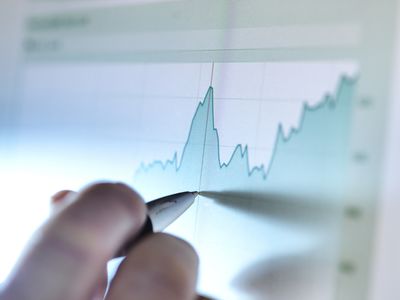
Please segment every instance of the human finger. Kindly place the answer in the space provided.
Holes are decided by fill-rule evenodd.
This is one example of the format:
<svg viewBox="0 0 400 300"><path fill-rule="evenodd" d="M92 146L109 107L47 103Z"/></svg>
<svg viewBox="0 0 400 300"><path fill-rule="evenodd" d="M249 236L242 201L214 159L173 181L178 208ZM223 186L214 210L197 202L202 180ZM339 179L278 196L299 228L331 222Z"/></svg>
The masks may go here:
<svg viewBox="0 0 400 300"><path fill-rule="evenodd" d="M74 191L70 190L60 190L51 197L51 213L53 214L58 213L68 205L75 200L78 193ZM97 286L94 292L94 294L91 298L91 300L103 300L104 298L105 292L107 288L108 280L107 267L105 267L99 278Z"/></svg>
<svg viewBox="0 0 400 300"><path fill-rule="evenodd" d="M142 227L146 217L146 206L138 194L123 184L104 184L92 185L77 195L77 199L53 218L40 232L32 247L21 261L5 290L6 299L48 300L53 299L89 299L96 287L101 273L107 262L129 238L135 235Z"/></svg>
<svg viewBox="0 0 400 300"><path fill-rule="evenodd" d="M198 258L192 247L185 242L181 240L166 234L155 234L146 238L138 244L130 251L118 270L111 284L106 300L126 300L134 298L138 300L175 299L183 300L190 299L195 299L195 287L197 278Z"/></svg>

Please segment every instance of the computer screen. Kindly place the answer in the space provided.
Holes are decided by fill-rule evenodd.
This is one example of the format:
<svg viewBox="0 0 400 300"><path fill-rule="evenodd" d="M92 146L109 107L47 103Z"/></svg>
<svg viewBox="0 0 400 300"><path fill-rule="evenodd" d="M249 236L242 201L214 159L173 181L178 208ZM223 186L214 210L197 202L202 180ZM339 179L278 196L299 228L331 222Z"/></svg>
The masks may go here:
<svg viewBox="0 0 400 300"><path fill-rule="evenodd" d="M194 205L166 231L193 243L200 257L199 293L221 299L385 299L396 294L395 274L400 275L400 264L394 249L400 245L395 237L396 215L400 193L396 180L399 176L399 77L398 65L399 9L396 0L278 1L263 0L233 1L224 0L182 1L88 1L25 0L21 1L3 1L0 6L2 16L0 56L0 116L1 120L0 175L1 180L0 227L2 246L0 258L0 282L5 280L30 235L48 216L48 196L60 189L79 189L90 182L107 180L127 182L148 200L183 191L201 191Z"/></svg>

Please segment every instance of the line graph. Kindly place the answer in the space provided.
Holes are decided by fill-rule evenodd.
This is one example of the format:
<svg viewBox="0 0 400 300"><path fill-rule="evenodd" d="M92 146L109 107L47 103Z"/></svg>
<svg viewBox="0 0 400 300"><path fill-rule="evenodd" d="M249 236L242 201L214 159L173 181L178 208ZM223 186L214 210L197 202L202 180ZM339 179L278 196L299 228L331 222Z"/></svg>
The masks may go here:
<svg viewBox="0 0 400 300"><path fill-rule="evenodd" d="M350 135L352 115L360 79L358 74L359 66L356 61L297 61L261 62L216 62L213 71L212 63L124 64L117 65L33 66L25 74L25 100L23 115L25 121L21 129L28 141L23 149L36 157L37 165L46 165L51 157L56 163L61 152L71 159L69 164L63 159L64 174L74 174L73 181L85 182L90 178L111 178L130 183L146 200L184 190L199 190L203 192L194 205L166 231L193 243L201 259L199 287L200 292L224 299L245 299L244 295L253 295L252 291L244 290L242 277L252 265L273 264L277 258L302 256L297 261L306 261L308 266L300 269L314 272L300 276L311 280L294 290L297 299L329 299L333 292L337 267L342 260L337 256L341 248L339 208L341 197L349 177L347 173ZM255 291L268 295L277 288L266 283ZM79 162L82 178L76 178L75 162ZM294 283L279 282L282 291ZM48 118L43 118L43 111L48 112ZM43 144L42 140L51 141L51 144ZM314 286L321 286L315 294ZM44 157L38 161L38 152ZM65 133L60 141L60 132ZM67 182L63 176L61 183Z"/></svg>
<svg viewBox="0 0 400 300"><path fill-rule="evenodd" d="M250 166L249 160L248 145L237 144L228 162L222 162L219 151L220 140L218 130L215 126L214 105L214 87L209 87L204 99L198 106L191 123L187 140L179 160L176 151L170 160L164 161L157 160L147 165L143 163L135 177L136 183L140 180L161 172L168 176L183 174L186 178L195 177L192 183L188 184L187 189L209 190L230 189L247 186L236 182L227 183L220 180L226 180L227 176L231 180L241 174L240 181L245 181L246 177L250 179L247 184L252 180L264 186L256 189L268 189L284 177L288 178L286 174L274 176L275 169L279 169L283 162L288 159L287 153L293 144L296 150L306 154L302 159L301 154L297 154L298 164L306 157L308 153L316 153L315 149L323 149L324 155L330 155L331 162L326 167L324 171L330 179L330 184L335 185L327 191L330 192L338 187L333 183L337 174L343 171L340 167L345 161L346 142L348 138L348 131L350 118L351 102L356 84L356 80L344 76L340 81L336 95L327 95L315 106L304 104L300 123L297 128L292 128L286 136L280 123L277 129L277 135L271 160L267 165ZM318 159L316 155L314 164L308 159L309 166L327 164L326 157ZM206 180L201 187L203 172L212 178L212 182ZM308 186L314 190L319 186L315 182L316 175ZM290 163L282 172L290 172ZM298 184L290 186L298 192ZM200 182L200 187L195 186L195 182ZM246 188L255 188L254 183ZM303 170L299 177L305 176ZM275 182L268 184L270 180Z"/></svg>
<svg viewBox="0 0 400 300"><path fill-rule="evenodd" d="M365 299L369 291L375 221L382 181L383 135L392 64L394 3L369 3L360 11L360 1L311 1L309 11L302 2L279 5L271 1L246 1L173 1L169 3L100 8L86 3L79 10L76 4L34 4L28 12L22 44L25 63L18 77L18 112L15 116L17 173L14 181L31 183L30 193L43 200L55 190L67 187L78 190L88 182L108 180L128 182L147 200L186 190L198 190L202 192L192 207L165 231L192 243L200 257L199 292L217 299L285 299L308 300L335 299ZM26 199L24 191L6 190L8 208L12 204L18 214L20 199Z"/></svg>
<svg viewBox="0 0 400 300"><path fill-rule="evenodd" d="M331 282L335 272L332 268L338 263L336 258L338 246L325 247L339 242L340 207L346 186L346 170L348 166L351 117L358 77L342 74L339 78L335 91L324 95L314 104L303 103L298 124L285 132L283 124L279 123L276 128L276 135L271 157L265 164L251 165L249 146L245 144L236 144L226 161L220 156L220 130L216 127L215 100L215 89L211 85L195 111L189 128L186 142L180 155L176 152L167 160L156 160L148 164L142 163L135 176L135 186L150 186L157 181L157 190L172 192L183 190L198 190L203 192L195 207L171 229L172 233L178 234L194 243L202 258L201 273L208 275L200 279L200 288L227 297L238 297L231 294L234 278L224 276L226 269L232 274L240 274L259 257L280 257L291 251L290 257L299 253L316 251L316 260L309 254L300 259L308 262L304 269L312 269L311 274L300 275L320 281L321 285ZM230 252L229 260L219 246L221 234L231 237L223 240ZM299 299L308 299L311 288L303 287L296 292ZM272 291L270 287L260 288L266 295ZM214 266L221 266L221 271L216 271ZM329 287L324 291L329 295Z"/></svg>

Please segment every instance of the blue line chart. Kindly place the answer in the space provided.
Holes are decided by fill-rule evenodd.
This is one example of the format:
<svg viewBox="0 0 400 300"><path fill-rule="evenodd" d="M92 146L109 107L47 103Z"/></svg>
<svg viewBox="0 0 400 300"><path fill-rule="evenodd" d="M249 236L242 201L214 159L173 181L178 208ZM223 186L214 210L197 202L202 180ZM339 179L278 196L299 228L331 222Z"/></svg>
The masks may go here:
<svg viewBox="0 0 400 300"><path fill-rule="evenodd" d="M135 185L140 187L142 183L149 186L149 182L164 182L170 186L171 192L184 189L189 190L253 190L265 192L293 191L293 193L319 190L327 194L341 190L344 184L343 177L348 159L348 146L351 124L351 114L354 95L358 79L342 76L339 81L335 95L324 95L317 105L312 106L304 102L300 120L297 127L290 129L289 133L285 134L281 123L277 126L276 137L271 158L268 163L250 167L248 145L237 144L233 151L229 160L225 162L221 161L220 148L220 140L218 130L215 125L214 100L214 88L210 86L203 100L198 105L189 128L187 140L180 157L177 152L173 153L172 158L164 161L156 160L148 164L142 163L135 176Z"/></svg>

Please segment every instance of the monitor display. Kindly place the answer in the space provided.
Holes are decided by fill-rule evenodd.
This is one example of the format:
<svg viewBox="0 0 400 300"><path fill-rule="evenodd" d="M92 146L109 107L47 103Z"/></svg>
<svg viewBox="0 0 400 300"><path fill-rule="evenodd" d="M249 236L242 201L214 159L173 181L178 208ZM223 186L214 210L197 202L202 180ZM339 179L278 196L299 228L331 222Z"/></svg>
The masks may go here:
<svg viewBox="0 0 400 300"><path fill-rule="evenodd" d="M90 182L107 180L127 182L148 200L183 191L201 191L194 205L166 231L193 243L200 257L199 292L220 299L366 299L373 294L371 282L375 280L375 253L384 240L378 237L384 203L391 205L400 192L390 174L400 175L389 167L399 165L395 154L399 109L396 84L398 2L394 0L280 1L251 0L247 1L208 0L198 1L71 1L29 0L0 4L6 26L0 30L6 44L1 46L0 95L1 140L0 159L1 192L0 231L5 244L0 253L0 282L5 280L29 236L48 216L48 196L64 188L78 190Z"/></svg>

